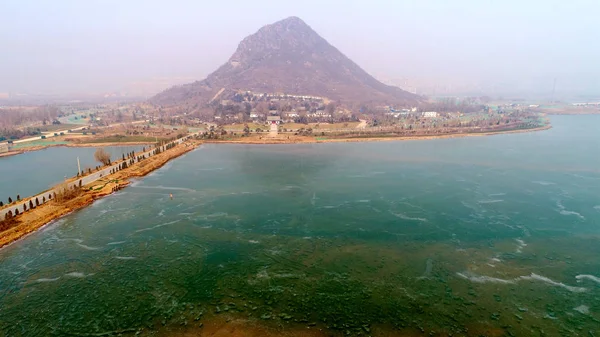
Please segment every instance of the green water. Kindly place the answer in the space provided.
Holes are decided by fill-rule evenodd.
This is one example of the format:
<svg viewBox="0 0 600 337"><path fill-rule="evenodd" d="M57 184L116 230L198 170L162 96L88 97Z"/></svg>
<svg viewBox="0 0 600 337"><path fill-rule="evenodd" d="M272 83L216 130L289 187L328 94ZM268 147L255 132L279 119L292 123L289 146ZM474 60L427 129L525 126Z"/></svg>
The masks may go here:
<svg viewBox="0 0 600 337"><path fill-rule="evenodd" d="M316 327L341 335L367 335L380 331L429 335L600 336L600 134L600 116L553 117L554 128L545 132L421 141L261 146L239 145L207 145L173 162L127 188L55 223L0 251L0 333L5 336L160 335L194 328L216 317L241 318L290 330Z"/></svg>

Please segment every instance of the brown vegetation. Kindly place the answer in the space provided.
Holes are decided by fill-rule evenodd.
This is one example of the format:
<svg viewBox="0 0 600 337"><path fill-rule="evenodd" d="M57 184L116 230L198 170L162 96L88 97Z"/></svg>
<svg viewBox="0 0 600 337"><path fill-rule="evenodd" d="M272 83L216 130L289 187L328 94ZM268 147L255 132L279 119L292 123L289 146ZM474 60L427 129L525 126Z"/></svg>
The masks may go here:
<svg viewBox="0 0 600 337"><path fill-rule="evenodd" d="M81 187L73 186L66 183L62 183L57 185L53 188L54 194L52 201L59 204L67 202L79 196L82 192Z"/></svg>
<svg viewBox="0 0 600 337"><path fill-rule="evenodd" d="M103 164L104 165L110 165L111 161L110 155L104 148L101 148L97 149L94 155L95 160Z"/></svg>

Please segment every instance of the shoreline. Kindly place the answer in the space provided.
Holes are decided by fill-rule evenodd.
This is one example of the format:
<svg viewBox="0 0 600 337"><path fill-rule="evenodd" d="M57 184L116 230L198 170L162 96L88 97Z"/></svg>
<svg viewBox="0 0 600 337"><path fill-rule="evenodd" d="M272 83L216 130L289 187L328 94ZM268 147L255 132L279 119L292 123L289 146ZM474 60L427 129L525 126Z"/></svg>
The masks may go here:
<svg viewBox="0 0 600 337"><path fill-rule="evenodd" d="M90 184L86 185L81 194L72 199L59 204L53 201L42 204L29 211L22 213L10 220L14 225L0 233L0 249L8 246L13 243L67 215L91 205L94 201L110 195L127 186L131 183L129 179L141 177L145 176L162 167L172 160L192 151L203 143L192 140L188 140L173 148L150 157L140 162L135 165L106 176ZM89 189L97 185L101 185L100 189ZM29 199L22 199L25 201Z"/></svg>
<svg viewBox="0 0 600 337"><path fill-rule="evenodd" d="M351 142L393 141L408 140L425 140L469 137L519 133L534 132L552 129L552 124L530 129L500 131L488 132L462 133L453 133L438 135L406 136L393 136L387 137L383 136L338 138L334 138L316 139L320 137L315 135L311 136L294 136L296 139L286 139L282 137L287 134L282 133L280 137L271 138L265 133L261 140L254 137L247 139L240 138L239 140L203 140L207 143L267 144L286 144L309 143ZM43 145L20 149L16 151L0 154L0 158L41 150L54 147L105 147L149 145L154 144L151 142L108 142L104 143L77 143L57 144Z"/></svg>
<svg viewBox="0 0 600 337"><path fill-rule="evenodd" d="M4 157L8 157L16 155L21 154L24 152L22 151L10 151L12 152L7 152L0 154L0 158Z"/></svg>
<svg viewBox="0 0 600 337"><path fill-rule="evenodd" d="M281 134L280 137L276 137L270 138L267 134L261 139L253 137L249 139L240 138L239 140L205 140L205 143L209 143L216 144L220 143L233 144L253 144L258 145L263 144L267 145L274 144L331 143L358 142L398 141L423 140L445 139L452 138L478 137L483 136L492 136L505 134L528 133L548 130L552 128L551 124L539 127L528 129L512 130L492 132L468 133L463 133L436 135L410 136L370 137L331 138L319 139L319 136L296 136L292 139L283 138L285 134Z"/></svg>
<svg viewBox="0 0 600 337"><path fill-rule="evenodd" d="M150 145L155 144L151 142L108 142L106 143L76 143L58 144L54 144L34 146L27 148L23 148L5 153L0 154L0 158L12 156L26 153L31 152L43 150L48 148L61 147L83 147L81 148L90 147L104 147L111 146L109 147L127 146Z"/></svg>
<svg viewBox="0 0 600 337"><path fill-rule="evenodd" d="M193 140L185 142L174 148L153 156L128 168L106 176L86 186L82 194L61 204L57 204L53 201L42 204L27 212L20 214L12 219L16 224L0 233L0 249L9 245L66 215L72 213L90 205L96 200L109 195L129 185L131 178L145 176L168 163L168 162L193 150L203 143L222 144L283 144L351 142L386 141L413 140L425 140L485 136L542 131L553 127L549 124L544 126L530 129L466 134L454 134L427 136L344 138L319 139L315 136L309 137L303 136L299 139L270 138L246 140L210 140L202 142ZM96 144L78 144L70 147L80 147L108 146L112 144L127 146L129 144L117 143L100 143ZM97 183L105 183L101 188L95 190L89 189ZM60 144L56 146L70 146L66 144ZM137 145L149 144L141 142Z"/></svg>

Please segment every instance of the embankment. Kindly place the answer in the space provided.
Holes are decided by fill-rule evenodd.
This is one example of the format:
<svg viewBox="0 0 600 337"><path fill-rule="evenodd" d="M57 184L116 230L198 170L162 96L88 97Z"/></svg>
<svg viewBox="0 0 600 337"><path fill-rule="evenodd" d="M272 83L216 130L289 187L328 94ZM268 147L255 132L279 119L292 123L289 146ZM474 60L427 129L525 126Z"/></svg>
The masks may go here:
<svg viewBox="0 0 600 337"><path fill-rule="evenodd" d="M112 193L122 188L130 183L128 179L134 177L142 177L161 167L171 160L180 156L194 149L202 143L191 139L174 147L136 163L127 168L120 170L115 173L103 176L102 178L83 186L77 196L67 201L59 202L55 200L47 202L43 204L11 218L11 219L0 222L0 229L7 228L0 233L0 247L5 246L37 230L46 224L65 215L78 210L91 204L95 200Z"/></svg>
<svg viewBox="0 0 600 337"><path fill-rule="evenodd" d="M314 135L308 136L300 136L287 133L282 133L275 137L271 137L266 134L253 134L247 137L232 139L224 139L206 140L207 143L223 143L246 144L286 144L309 143L351 142L393 141L414 140L423 140L470 137L489 136L505 134L524 133L547 130L553 128L550 124L542 126L528 129L506 130L465 133L454 133L431 135L431 134L403 136L369 135L368 131L361 136L352 136L348 137L336 136L318 136Z"/></svg>

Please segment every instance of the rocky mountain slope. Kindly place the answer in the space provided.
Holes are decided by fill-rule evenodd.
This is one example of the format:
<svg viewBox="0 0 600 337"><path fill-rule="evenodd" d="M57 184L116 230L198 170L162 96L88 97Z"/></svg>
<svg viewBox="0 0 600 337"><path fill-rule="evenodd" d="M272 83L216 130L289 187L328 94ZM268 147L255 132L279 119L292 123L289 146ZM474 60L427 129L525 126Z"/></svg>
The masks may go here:
<svg viewBox="0 0 600 337"><path fill-rule="evenodd" d="M216 96L223 98L239 90L269 93L280 93L319 96L342 102L375 102L379 103L412 104L420 100L419 96L407 92L399 88L383 84L370 75L324 39L298 17L291 17L263 27L258 32L245 38L228 61L204 80L171 88L150 99L154 103L168 105L183 104L207 104Z"/></svg>

